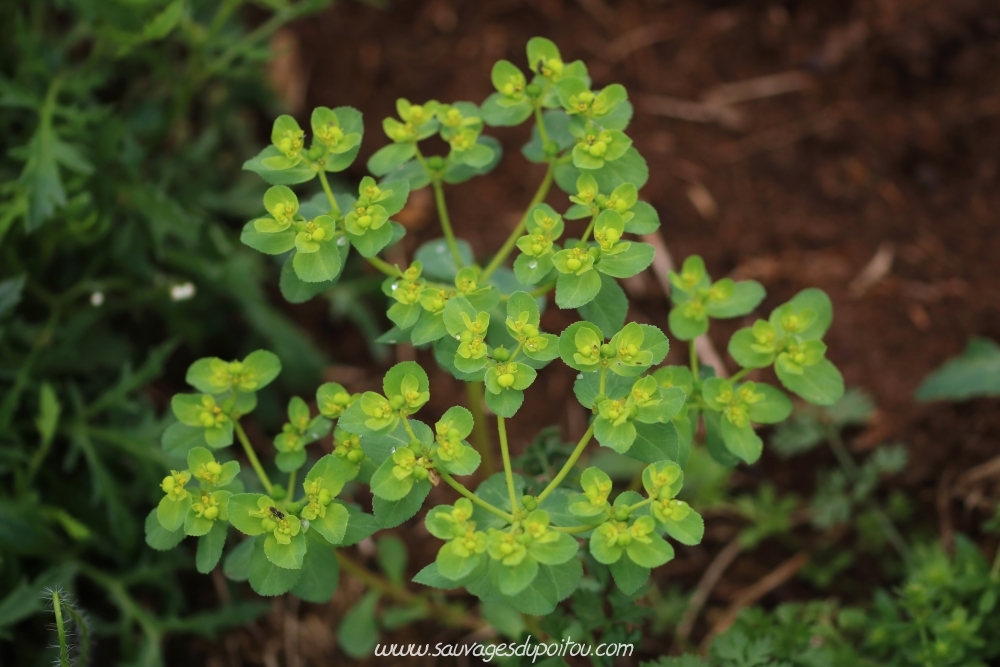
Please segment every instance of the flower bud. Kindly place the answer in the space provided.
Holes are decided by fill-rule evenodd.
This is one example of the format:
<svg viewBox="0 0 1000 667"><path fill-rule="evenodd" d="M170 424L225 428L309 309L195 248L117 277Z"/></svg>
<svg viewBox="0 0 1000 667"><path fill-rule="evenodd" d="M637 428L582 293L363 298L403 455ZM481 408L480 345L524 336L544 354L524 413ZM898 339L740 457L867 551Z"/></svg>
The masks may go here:
<svg viewBox="0 0 1000 667"><path fill-rule="evenodd" d="M525 509L532 511L536 509L538 505L537 499L533 496L529 495L523 495L521 501L521 502Z"/></svg>
<svg viewBox="0 0 1000 667"><path fill-rule="evenodd" d="M494 348L492 356L496 360L500 362L506 362L510 357L510 352L506 348L502 347Z"/></svg>
<svg viewBox="0 0 1000 667"><path fill-rule="evenodd" d="M497 381L499 385L503 388L510 388L514 383L515 378L513 374L509 373L505 373L498 376Z"/></svg>

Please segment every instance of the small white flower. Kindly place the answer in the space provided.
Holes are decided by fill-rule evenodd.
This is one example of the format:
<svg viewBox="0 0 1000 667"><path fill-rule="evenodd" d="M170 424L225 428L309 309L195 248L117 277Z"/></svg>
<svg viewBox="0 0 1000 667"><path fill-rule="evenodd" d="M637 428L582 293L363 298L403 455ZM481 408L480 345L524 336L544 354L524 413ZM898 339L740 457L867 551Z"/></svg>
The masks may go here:
<svg viewBox="0 0 1000 667"><path fill-rule="evenodd" d="M180 284L173 285L170 290L171 299L176 302L186 300L192 298L195 293L195 286L190 281Z"/></svg>
<svg viewBox="0 0 1000 667"><path fill-rule="evenodd" d="M97 307L101 306L104 302L105 298L103 292L98 291L91 293L90 301L92 306Z"/></svg>

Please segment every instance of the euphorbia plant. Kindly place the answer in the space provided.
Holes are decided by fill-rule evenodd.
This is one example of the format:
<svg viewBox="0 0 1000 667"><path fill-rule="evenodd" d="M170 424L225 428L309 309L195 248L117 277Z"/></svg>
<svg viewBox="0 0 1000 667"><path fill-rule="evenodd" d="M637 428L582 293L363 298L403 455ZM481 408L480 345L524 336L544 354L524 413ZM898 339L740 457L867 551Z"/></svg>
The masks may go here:
<svg viewBox="0 0 1000 667"><path fill-rule="evenodd" d="M527 614L546 614L579 586L586 563L607 565L621 590L635 593L654 569L674 558L672 543L699 544L705 528L699 513L677 498L699 419L704 420L708 451L726 465L756 462L763 445L753 425L781 422L792 411L788 394L765 382L743 380L750 371L773 365L783 387L812 403L833 404L844 388L821 340L833 317L830 302L819 290L807 290L731 338L728 350L742 368L728 380L698 364L692 340L706 333L711 319L748 316L764 299L764 288L754 281L710 280L699 257L690 257L670 279L674 290L668 330L691 347L690 366L660 366L669 351L669 339L658 326L626 321L627 299L617 280L633 276L650 266L655 249L635 236L658 230L657 212L637 194L648 178L647 165L625 133L633 112L622 85L594 88L583 62L565 63L553 42L535 37L527 45L530 76L508 61L497 62L491 77L496 90L483 104L398 101L398 116L382 123L390 143L370 157L369 172L354 194L334 194L326 174L346 169L356 157L363 128L359 111L345 107L313 111L311 142L294 119L284 115L273 124L272 145L245 165L272 185L263 198L264 215L245 224L241 240L261 252L284 257L280 288L290 302L305 301L338 281L352 248L384 275L388 319L395 325L381 340L432 348L437 365L469 386L470 405L451 407L435 421L423 419L431 388L426 371L416 362L397 363L385 375L381 391L356 394L337 384L324 384L316 394L317 416L300 397L288 403L289 421L275 440L277 470L288 475L285 485L272 484L239 423L256 406L255 392L274 379L281 365L271 353L255 352L242 361L200 360L192 366L187 379L201 394L175 396L173 407L179 423L168 429L163 443L168 452L188 460L163 481L164 499L147 523L149 543L159 549L174 546L186 535L199 535L198 564L203 572L217 563L229 524L246 536L227 557L226 573L266 595L291 592L309 600L326 600L337 583L333 548L352 544L380 528L392 528L418 514L432 487L444 483L457 493L454 503L428 509L426 527L443 545L414 581L437 588L463 588L485 600L503 600ZM488 173L500 159L500 144L482 133L486 126L519 125L531 119L534 128L522 155L546 167L540 186L507 240L487 262L479 263L452 231L443 188ZM505 422L516 416L540 369L557 359L578 372L573 392L593 418L564 465L541 478L524 479L512 469ZM387 263L378 254L401 239L405 229L390 218L404 207L410 191L429 186L434 190L443 236L420 247L406 266ZM575 470L588 448L602 446L647 464L633 490L616 492L609 476L597 467ZM212 451L228 447L236 434L256 474L257 493L246 493L235 477L237 464L217 462ZM495 416L503 471L487 477L474 491L466 485L491 453L483 402ZM336 498L350 479L370 486L374 517ZM540 314L553 304L582 317L559 335L542 330ZM308 447L333 429L334 453L315 458ZM450 146L446 155L425 155L420 143L437 134ZM323 191L302 202L291 186L318 179ZM544 203L553 182L569 195L559 206ZM582 232L571 237L567 221L579 219Z"/></svg>

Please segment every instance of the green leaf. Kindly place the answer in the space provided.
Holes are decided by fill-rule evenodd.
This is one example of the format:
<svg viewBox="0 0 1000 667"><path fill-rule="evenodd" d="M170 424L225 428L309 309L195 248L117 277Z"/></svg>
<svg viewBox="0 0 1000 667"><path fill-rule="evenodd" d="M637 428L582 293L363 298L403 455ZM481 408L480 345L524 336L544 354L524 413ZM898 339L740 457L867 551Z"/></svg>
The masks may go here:
<svg viewBox="0 0 1000 667"><path fill-rule="evenodd" d="M411 159L416 155L416 147L415 143L395 143L385 146L374 153L367 162L367 170L377 176L383 176L392 172Z"/></svg>
<svg viewBox="0 0 1000 667"><path fill-rule="evenodd" d="M524 395L523 391L512 389L504 389L497 394L489 391L485 392L486 403L488 408L496 415L506 418L512 418L520 408L524 399Z"/></svg>
<svg viewBox="0 0 1000 667"><path fill-rule="evenodd" d="M722 417L721 413L714 410L705 410L703 414L705 423L706 445L708 451L713 460L723 466L732 468L739 464L740 459L729 451L723 438L721 430L721 423L726 420Z"/></svg>
<svg viewBox="0 0 1000 667"><path fill-rule="evenodd" d="M440 312L435 314L428 311L423 311L411 332L411 338L413 345L418 346L433 342L443 337L447 336L447 330L443 320L443 316Z"/></svg>
<svg viewBox="0 0 1000 667"><path fill-rule="evenodd" d="M371 655L379 639L379 633L376 623L376 615L375 611L380 593L372 591L367 594L344 615L337 634L339 646L345 653L354 658L358 659Z"/></svg>
<svg viewBox="0 0 1000 667"><path fill-rule="evenodd" d="M289 228L283 231L274 233L259 233L254 226L254 220L245 224L241 233L241 242L253 249L265 254L278 255L288 252L295 247L295 232L293 228Z"/></svg>
<svg viewBox="0 0 1000 667"><path fill-rule="evenodd" d="M299 278L294 268L294 256L290 256L284 263L280 273L279 288L283 297L290 303L305 303L336 284L336 280L320 282L306 282ZM346 252L342 252L342 262L346 257Z"/></svg>
<svg viewBox="0 0 1000 667"><path fill-rule="evenodd" d="M517 279L522 285L529 286L539 284L553 269L552 254L551 253L538 257L534 257L520 253L516 258L513 265L514 273Z"/></svg>
<svg viewBox="0 0 1000 667"><path fill-rule="evenodd" d="M279 452L275 458L275 463L278 470L285 473L289 473L302 467L306 463L307 456L305 450L299 450L290 452Z"/></svg>
<svg viewBox="0 0 1000 667"><path fill-rule="evenodd" d="M729 279L719 280L713 290L721 283L725 285L731 284L732 292L722 299L714 299L711 295L706 305L706 311L709 316L715 318L732 318L748 314L756 308L764 298L766 294L765 290L761 284L752 280L734 282Z"/></svg>
<svg viewBox="0 0 1000 667"><path fill-rule="evenodd" d="M266 497L261 494L249 493L243 493L230 496L228 504L228 520L239 531L250 536L256 536L264 533L261 519L250 514L259 511L259 499Z"/></svg>
<svg viewBox="0 0 1000 667"><path fill-rule="evenodd" d="M196 569L203 574L208 574L215 568L221 557L227 536L228 524L223 521L215 521L210 532L198 538L198 542L196 554Z"/></svg>
<svg viewBox="0 0 1000 667"><path fill-rule="evenodd" d="M764 399L749 405L749 418L753 423L772 424L784 421L791 414L792 408L791 402L783 392L769 385L762 383L753 383L753 393L764 395Z"/></svg>
<svg viewBox="0 0 1000 667"><path fill-rule="evenodd" d="M462 163L451 161L442 176L442 181L451 184L460 184L476 176L488 174L496 167L500 160L503 152L501 143L491 136L480 135L475 146L464 154Z"/></svg>
<svg viewBox="0 0 1000 667"><path fill-rule="evenodd" d="M392 241L394 233L394 227L389 224L384 224L376 229L370 229L361 235L355 234L348 230L347 234L353 246L363 257L370 258L375 256L383 249L390 245Z"/></svg>
<svg viewBox="0 0 1000 667"><path fill-rule="evenodd" d="M264 542L264 551L268 560L283 568L296 570L301 569L307 546L306 538L304 532L300 532L292 537L289 544L282 544L271 534L266 536Z"/></svg>
<svg viewBox="0 0 1000 667"><path fill-rule="evenodd" d="M379 530L380 527L378 522L373 515L363 512L354 505L347 505L347 509L349 517L348 524L343 537L337 546L351 546L370 536Z"/></svg>
<svg viewBox="0 0 1000 667"><path fill-rule="evenodd" d="M582 318L595 324L600 328L606 338L610 338L624 326L628 308L628 300L623 290L614 279L601 273L601 289L593 300L579 308L579 313Z"/></svg>
<svg viewBox="0 0 1000 667"><path fill-rule="evenodd" d="M636 427L634 422L628 421L617 425L599 416L594 423L595 427L594 435L601 445L608 447L622 454L626 453L632 445L636 436Z"/></svg>
<svg viewBox="0 0 1000 667"><path fill-rule="evenodd" d="M564 309L579 308L594 299L601 290L602 282L599 272L593 270L589 270L580 275L560 273L557 279L555 300L558 307Z"/></svg>
<svg viewBox="0 0 1000 667"><path fill-rule="evenodd" d="M635 438L631 447L624 453L629 457L645 463L653 463L666 460L681 463L681 450L677 431L673 423L660 423L648 424L637 422L633 425L635 429Z"/></svg>
<svg viewBox="0 0 1000 667"><path fill-rule="evenodd" d="M602 331L595 325L581 320L571 325L564 330L559 339L559 350L562 361L572 368L585 373L599 370L598 360L596 358L593 364L585 364L578 361L575 356L578 352L577 342L577 336L584 329L588 330L593 334L582 333L586 337L590 337L594 344L599 346L605 342Z"/></svg>
<svg viewBox="0 0 1000 667"><path fill-rule="evenodd" d="M483 119L486 124L496 127L501 126L515 126L521 124L532 115L532 106L530 101L525 99L515 104L508 106L499 103L506 98L499 93L492 93L483 103L480 110Z"/></svg>
<svg viewBox="0 0 1000 667"><path fill-rule="evenodd" d="M315 178L316 174L304 161L299 162L296 166L285 169L276 169L266 166L265 160L276 157L285 157L274 145L269 145L256 156L243 164L242 169L258 174L264 181L272 185L292 185L306 182Z"/></svg>
<svg viewBox="0 0 1000 667"><path fill-rule="evenodd" d="M560 565L571 559L577 554L579 546L576 539L567 533L553 531L549 533L558 536L554 541L533 541L528 547L529 555L541 564L550 565Z"/></svg>
<svg viewBox="0 0 1000 667"><path fill-rule="evenodd" d="M403 583L407 560L407 549L405 543L397 536L390 534L379 539L377 543L377 560L382 570L393 583L401 586Z"/></svg>
<svg viewBox="0 0 1000 667"><path fill-rule="evenodd" d="M328 603L336 591L339 581L339 566L334 550L314 542L307 551L302 566L300 578L290 592L305 601L320 604Z"/></svg>
<svg viewBox="0 0 1000 667"><path fill-rule="evenodd" d="M583 407L590 409L594 408L594 403L600 391L600 372L588 372L580 375L574 382L574 392ZM605 398L619 399L627 396L636 380L635 376L622 376L612 373L607 373L605 381Z"/></svg>
<svg viewBox="0 0 1000 667"><path fill-rule="evenodd" d="M648 180L649 174L648 167L645 160L633 146L628 149L621 158L611 161L605 161L603 166L599 169L586 171L596 179L600 192L610 193L617 187L625 183L632 183L640 190ZM571 164L563 164L556 168L555 179L560 188L569 194L576 194L576 182L582 172Z"/></svg>
<svg viewBox="0 0 1000 667"><path fill-rule="evenodd" d="M183 524L174 530L169 530L163 527L157 516L157 510L154 509L150 511L145 520L145 540L147 545L152 548L159 551L166 551L175 548L184 539L185 535L183 528Z"/></svg>
<svg viewBox="0 0 1000 667"><path fill-rule="evenodd" d="M552 614L559 602L569 597L579 586L583 576L583 569L579 559L572 559L558 566L539 565L537 574L529 585L516 596L503 598L506 602L523 614L541 616Z"/></svg>
<svg viewBox="0 0 1000 667"><path fill-rule="evenodd" d="M720 420L720 433L727 450L740 459L748 464L754 463L759 459L762 452L763 442L749 423L741 427L734 424L727 418L723 416Z"/></svg>
<svg viewBox="0 0 1000 667"><path fill-rule="evenodd" d="M630 596L634 594L648 581L650 573L650 569L637 564L629 558L621 558L609 566L610 571L617 586L625 594Z"/></svg>
<svg viewBox="0 0 1000 667"><path fill-rule="evenodd" d="M835 404L844 395L844 380L839 370L828 359L821 359L818 363L808 366L803 366L801 374L796 374L785 371L781 364L775 364L775 370L778 378L787 389L813 404L827 406Z"/></svg>
<svg viewBox="0 0 1000 667"><path fill-rule="evenodd" d="M422 274L426 279L452 282L459 271L445 239L441 238L426 242L417 249L414 255L414 261L420 261L423 266ZM457 239L456 244L464 265L469 266L474 264L474 257L470 245L464 239Z"/></svg>
<svg viewBox="0 0 1000 667"><path fill-rule="evenodd" d="M375 497L389 501L397 501L405 497L413 487L414 481L412 475L399 480L392 471L396 465L395 461L390 457L385 459L373 475L371 481L371 491Z"/></svg>
<svg viewBox="0 0 1000 667"><path fill-rule="evenodd" d="M292 259L294 269L297 276L303 281L309 283L317 283L335 280L339 275L343 266L341 255L338 245L338 240L332 239L318 243L319 251L306 253L296 252ZM384 226L387 232L391 237L391 230Z"/></svg>
<svg viewBox="0 0 1000 667"><path fill-rule="evenodd" d="M510 596L516 595L525 589L534 579L538 573L539 563L533 558L526 556L521 562L513 566L505 565L499 561L490 559L489 570L492 583L503 595Z"/></svg>
<svg viewBox="0 0 1000 667"><path fill-rule="evenodd" d="M826 293L816 288L807 288L795 295L786 305L791 305L796 312L807 309L815 312L815 318L809 326L799 334L804 339L809 340L822 338L831 325L833 317L832 303ZM783 308L779 307L776 312Z"/></svg>
<svg viewBox="0 0 1000 667"><path fill-rule="evenodd" d="M658 214L655 208L647 202L639 201L629 210L633 215L625 224L625 231L629 233L640 235L650 234L656 232L660 226L660 222Z"/></svg>
<svg viewBox="0 0 1000 667"><path fill-rule="evenodd" d="M223 572L226 577L233 581L243 582L249 579L253 551L256 540L252 538L240 541L237 545L227 556L223 564Z"/></svg>
<svg viewBox="0 0 1000 667"><path fill-rule="evenodd" d="M192 448L205 445L204 429L196 426L190 426L177 421L166 428L161 439L161 445L164 451L172 457L179 459L186 459L188 453Z"/></svg>
<svg viewBox="0 0 1000 667"><path fill-rule="evenodd" d="M744 368L763 368L769 366L774 362L775 356L774 352L761 352L752 348L758 344L751 327L746 327L735 332L728 343L728 353Z"/></svg>
<svg viewBox="0 0 1000 667"><path fill-rule="evenodd" d="M413 517L420 509L432 486L429 481L423 480L413 484L411 489L406 496L398 500L392 501L386 500L377 496L372 499L373 510L375 517L383 528L393 528Z"/></svg>
<svg viewBox="0 0 1000 667"><path fill-rule="evenodd" d="M672 519L666 522L665 526L667 534L672 538L685 545L696 545L701 543L704 535L704 521L701 515L692 509L680 520Z"/></svg>
<svg viewBox="0 0 1000 667"><path fill-rule="evenodd" d="M709 326L708 317L699 318L695 318L687 316L684 311L685 307L681 304L672 308L669 314L668 319L669 328L671 332L676 338L686 341L690 341L707 332Z"/></svg>
<svg viewBox="0 0 1000 667"><path fill-rule="evenodd" d="M243 374L244 382L241 388L247 391L258 391L272 382L280 374L282 367L281 362L278 356L268 350L256 350L243 359L244 370ZM249 377L255 385L251 387L246 385Z"/></svg>
<svg viewBox="0 0 1000 667"><path fill-rule="evenodd" d="M165 495L160 501L156 510L158 520L163 527L168 531L172 532L183 527L185 518L191 503L190 497L180 500L173 500Z"/></svg>
<svg viewBox="0 0 1000 667"><path fill-rule="evenodd" d="M627 278L635 275L649 267L652 263L655 253L654 247L648 243L632 241L626 250L613 255L603 254L594 267L603 274L618 278Z"/></svg>
<svg viewBox="0 0 1000 667"><path fill-rule="evenodd" d="M917 391L916 396L917 401L927 401L944 399L959 401L980 396L1000 396L1000 346L990 340L982 338L973 338L962 355L950 360L926 378Z"/></svg>
<svg viewBox="0 0 1000 667"><path fill-rule="evenodd" d="M259 537L253 540L253 551L251 556L249 572L249 581L252 589L258 594L264 596L276 596L286 593L294 587L301 577L302 569L290 569L282 567L272 562L265 553L265 545L267 538Z"/></svg>
<svg viewBox="0 0 1000 667"><path fill-rule="evenodd" d="M641 567L654 568L661 566L674 558L674 548L656 533L649 535L651 543L644 543L634 539L626 548L627 557Z"/></svg>

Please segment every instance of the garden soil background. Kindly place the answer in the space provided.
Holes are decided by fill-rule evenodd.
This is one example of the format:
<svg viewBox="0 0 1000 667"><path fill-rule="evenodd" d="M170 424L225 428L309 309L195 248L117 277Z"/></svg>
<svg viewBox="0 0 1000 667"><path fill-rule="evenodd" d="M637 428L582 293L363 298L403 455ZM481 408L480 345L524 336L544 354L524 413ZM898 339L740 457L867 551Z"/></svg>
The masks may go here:
<svg viewBox="0 0 1000 667"><path fill-rule="evenodd" d="M975 531L996 505L995 482L966 474L998 454L1000 417L995 400L958 404L915 404L912 395L923 378L977 335L1000 339L1000 188L1000 4L985 0L813 0L798 2L738 2L682 0L435 0L387 3L384 9L346 0L278 35L271 76L288 109L303 119L314 105L358 107L366 116L366 132L360 158L345 178L358 180L367 157L388 141L379 129L381 118L394 114L395 98L481 101L491 92L490 67L502 57L524 66L524 44L538 34L556 41L566 60L584 59L597 87L618 81L627 87L636 112L628 133L649 163L650 180L640 194L660 211L662 238L675 262L700 253L714 277L754 278L767 288L764 314L803 288L816 285L829 293L836 309L827 356L842 369L847 384L870 393L878 409L868 425L847 435L858 456L882 442L900 441L909 447L909 468L890 483L915 501L925 532L950 542L955 532L968 532L991 554L995 545ZM210 664L283 664L290 641L295 665L342 664L349 660L335 646L338 620L361 593L356 581L345 578L332 604L320 606L277 601L272 615L203 649ZM515 226L543 173L519 154L528 129L486 129L503 142L505 154L494 174L446 190L457 234L471 243L479 258L487 257ZM325 304L284 305L338 361L325 374L358 390L377 383L386 366L371 360L364 335L347 325L331 325ZM553 363L510 426L515 454L556 418L567 440L583 432L587 415L571 396L572 371ZM732 480L745 491L771 479L781 490L811 494L817 466L832 464L823 453L784 461L766 452L761 464L742 468ZM778 546L740 557L713 591L706 618L792 554ZM655 574L662 586L674 579L689 588L739 525L712 520L703 546L678 549L678 559ZM652 270L627 282L631 319L666 327L668 301ZM409 228L406 251L439 234L433 204L427 191L415 193L399 219ZM411 546L410 575L432 559L437 546L417 520L395 531ZM383 638L387 641L459 641L463 634L425 622ZM461 385L438 371L432 375L432 413L465 400ZM764 597L766 606L818 594L793 581ZM751 319L723 322L711 335L724 360L727 337ZM653 658L670 647L666 636L645 638L637 655ZM832 593L862 600L870 583L861 571L858 587ZM559 332L573 317L550 311L545 329ZM676 342L667 361L683 363L687 349ZM561 210L566 195L554 190L547 201ZM261 119L262 140L270 119Z"/></svg>

